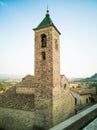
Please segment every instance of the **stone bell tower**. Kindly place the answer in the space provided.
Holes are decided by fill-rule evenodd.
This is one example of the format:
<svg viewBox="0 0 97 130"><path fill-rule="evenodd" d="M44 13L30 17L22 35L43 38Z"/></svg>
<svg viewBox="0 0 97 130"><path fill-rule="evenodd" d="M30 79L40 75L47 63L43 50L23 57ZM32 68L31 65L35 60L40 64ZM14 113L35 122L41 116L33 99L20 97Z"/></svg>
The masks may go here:
<svg viewBox="0 0 97 130"><path fill-rule="evenodd" d="M38 27L34 29L35 33L35 74L37 81L37 83L42 84L46 86L48 85L52 85L54 87L59 87L60 85L60 46L59 37L60 33L54 25L50 17L49 13L48 9L45 17L42 22L38 25Z"/></svg>
<svg viewBox="0 0 97 130"><path fill-rule="evenodd" d="M35 103L35 110L36 108L35 115L36 119L35 123L36 127L37 125L41 127L48 128L49 128L53 125L55 121L52 119L56 118L55 114L53 113L55 104L54 101L55 100L59 97L60 89L60 38L59 40L60 33L53 23L50 17L48 9L45 16L45 17L39 25L34 29L35 33L35 79L37 86L36 90Z"/></svg>

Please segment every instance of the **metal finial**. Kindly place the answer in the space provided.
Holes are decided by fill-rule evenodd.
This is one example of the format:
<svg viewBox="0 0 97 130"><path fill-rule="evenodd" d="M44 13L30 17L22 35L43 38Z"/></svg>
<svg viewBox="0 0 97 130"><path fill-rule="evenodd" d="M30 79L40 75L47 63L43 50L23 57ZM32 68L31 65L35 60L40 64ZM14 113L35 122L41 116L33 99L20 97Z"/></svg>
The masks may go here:
<svg viewBox="0 0 97 130"><path fill-rule="evenodd" d="M48 4L47 6L47 11L48 9Z"/></svg>
<svg viewBox="0 0 97 130"><path fill-rule="evenodd" d="M47 11L46 15L49 15L48 4L47 6L47 10L46 13Z"/></svg>

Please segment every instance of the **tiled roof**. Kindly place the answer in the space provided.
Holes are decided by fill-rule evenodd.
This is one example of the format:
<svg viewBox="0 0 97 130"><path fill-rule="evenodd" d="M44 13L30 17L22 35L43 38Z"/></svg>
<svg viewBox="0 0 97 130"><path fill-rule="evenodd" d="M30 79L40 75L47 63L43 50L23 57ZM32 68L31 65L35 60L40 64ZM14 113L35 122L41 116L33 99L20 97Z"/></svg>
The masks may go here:
<svg viewBox="0 0 97 130"><path fill-rule="evenodd" d="M35 110L34 109L34 95L32 94L27 95L29 94L16 94L16 87L13 87L9 89L4 93L0 94L0 107L8 108L17 109L31 111Z"/></svg>

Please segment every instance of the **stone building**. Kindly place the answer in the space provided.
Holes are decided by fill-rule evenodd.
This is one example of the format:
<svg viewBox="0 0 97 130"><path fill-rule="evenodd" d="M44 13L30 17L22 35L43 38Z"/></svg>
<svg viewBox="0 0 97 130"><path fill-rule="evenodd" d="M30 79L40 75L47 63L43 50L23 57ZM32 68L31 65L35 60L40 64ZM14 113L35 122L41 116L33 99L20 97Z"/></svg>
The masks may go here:
<svg viewBox="0 0 97 130"><path fill-rule="evenodd" d="M71 92L75 99L75 105L80 106L78 107L87 106L89 104L94 102L93 95L97 94L95 93L97 92L93 89L84 89L80 88L82 89L75 88L71 88Z"/></svg>
<svg viewBox="0 0 97 130"><path fill-rule="evenodd" d="M59 31L53 23L50 17L48 9L45 17L42 21L34 30L35 34L35 63L34 61L35 69L35 74L34 76L30 75L25 76L20 83L17 84L12 88L6 92L1 95L0 96L0 112L1 110L5 114L1 114L1 111L0 114L0 126L8 130L12 129L15 130L18 128L18 130L24 130L41 129L47 129L63 121L74 113L75 106L74 105L74 99L69 89L69 83L65 76L64 75L60 75L60 33ZM7 117L7 115L9 120L15 119L14 120L15 122L13 128L12 126L12 122L8 124L7 123L2 117ZM21 127L16 125L17 123L16 124L17 120L19 124L23 124L24 122L25 128L21 128L22 126ZM20 116L18 110L20 110L22 118L22 120L20 120ZM28 112L32 113L28 115L31 115L27 117L28 113ZM13 113L14 110L14 114L8 114L11 113ZM2 126L2 122L4 122L3 124Z"/></svg>

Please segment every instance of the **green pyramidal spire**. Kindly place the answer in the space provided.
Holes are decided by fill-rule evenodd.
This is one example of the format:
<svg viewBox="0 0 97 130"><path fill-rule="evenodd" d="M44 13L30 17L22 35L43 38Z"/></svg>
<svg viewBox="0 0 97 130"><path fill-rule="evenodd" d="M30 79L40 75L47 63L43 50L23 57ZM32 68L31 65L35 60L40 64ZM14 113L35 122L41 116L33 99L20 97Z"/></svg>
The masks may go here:
<svg viewBox="0 0 97 130"><path fill-rule="evenodd" d="M51 19L49 14L49 10L47 9L45 17L41 22L34 30L43 28L48 26L52 26L58 31L59 35L60 33L56 27L53 23Z"/></svg>
<svg viewBox="0 0 97 130"><path fill-rule="evenodd" d="M49 14L49 10L48 9L45 17L42 21L38 26L37 28L39 28L53 24L52 20L51 19Z"/></svg>

